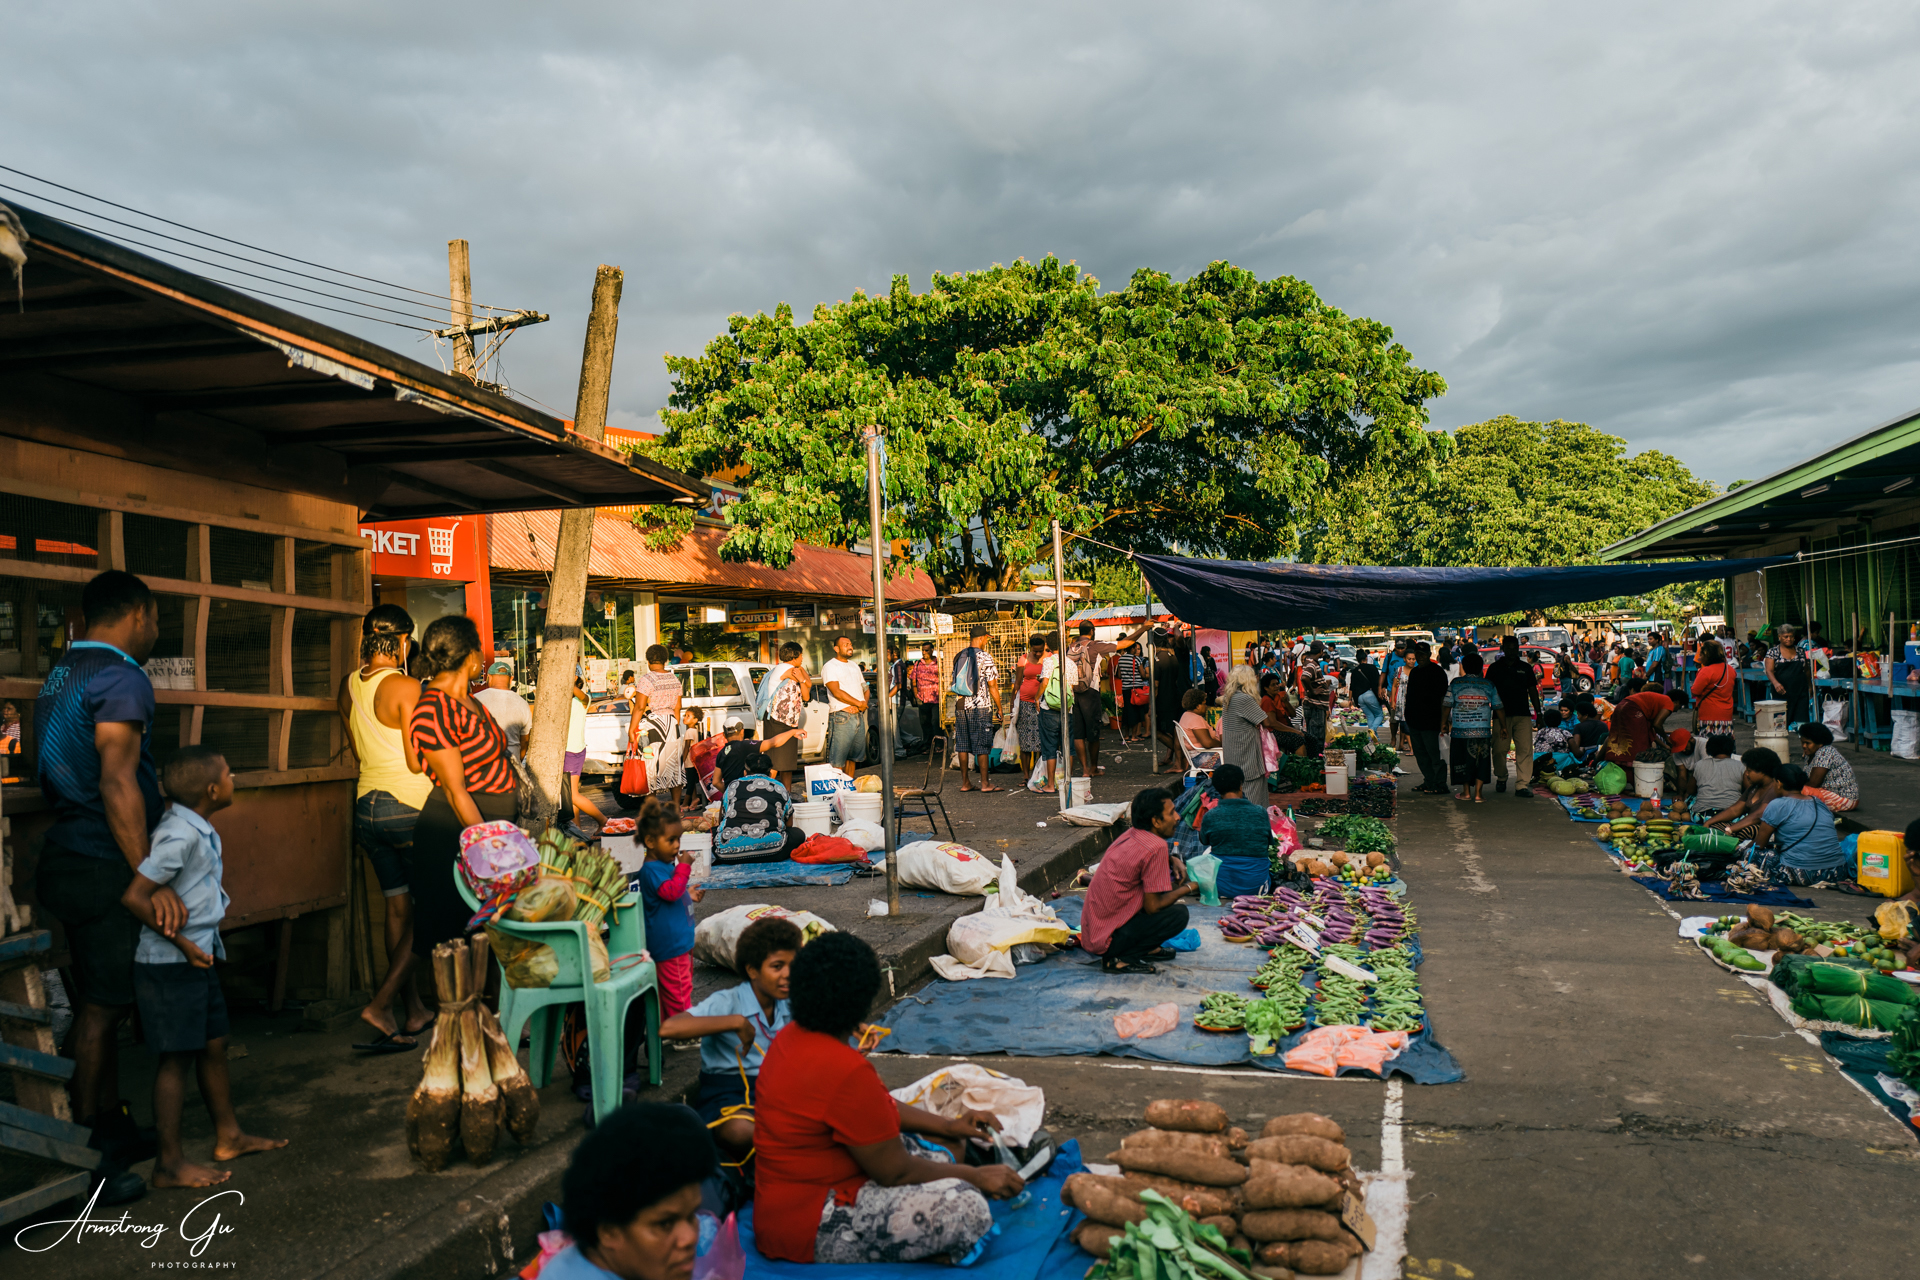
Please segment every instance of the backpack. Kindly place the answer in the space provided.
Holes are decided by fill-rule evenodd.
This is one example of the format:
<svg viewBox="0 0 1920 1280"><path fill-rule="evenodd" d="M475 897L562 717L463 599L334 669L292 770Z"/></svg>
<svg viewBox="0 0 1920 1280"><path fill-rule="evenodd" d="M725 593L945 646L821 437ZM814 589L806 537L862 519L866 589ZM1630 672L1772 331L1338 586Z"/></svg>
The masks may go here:
<svg viewBox="0 0 1920 1280"><path fill-rule="evenodd" d="M1196 654L1190 654L1188 661L1188 676L1190 683L1196 686L1204 686L1206 675L1206 665L1201 657Z"/></svg>
<svg viewBox="0 0 1920 1280"><path fill-rule="evenodd" d="M1060 668L1055 661L1059 655L1049 654L1044 661L1041 677L1041 706L1046 709L1058 709L1060 705ZM1078 679L1078 666L1069 656L1065 661L1066 683L1070 689Z"/></svg>
<svg viewBox="0 0 1920 1280"><path fill-rule="evenodd" d="M953 677L950 692L959 697L970 698L977 695L978 671L977 651L970 645L967 650L956 657L953 666Z"/></svg>

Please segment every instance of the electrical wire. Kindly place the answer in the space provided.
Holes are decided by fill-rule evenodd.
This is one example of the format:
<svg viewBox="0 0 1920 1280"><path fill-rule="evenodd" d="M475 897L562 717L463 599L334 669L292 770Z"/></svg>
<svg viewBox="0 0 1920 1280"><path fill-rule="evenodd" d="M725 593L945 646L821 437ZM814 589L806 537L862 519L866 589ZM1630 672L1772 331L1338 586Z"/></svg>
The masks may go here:
<svg viewBox="0 0 1920 1280"><path fill-rule="evenodd" d="M213 239L238 246L334 274L361 280L450 304L456 301L451 296L422 290L358 273L331 267L208 231L166 218L53 181L1 163L0 171L8 172L116 209ZM510 311L515 309L472 304L476 310ZM12 187L7 187L36 199L46 199L52 202L50 198ZM226 253L208 246L198 246L211 252ZM106 218L106 214L91 214L97 217ZM164 234L150 231L149 234ZM235 257L239 255L226 254Z"/></svg>

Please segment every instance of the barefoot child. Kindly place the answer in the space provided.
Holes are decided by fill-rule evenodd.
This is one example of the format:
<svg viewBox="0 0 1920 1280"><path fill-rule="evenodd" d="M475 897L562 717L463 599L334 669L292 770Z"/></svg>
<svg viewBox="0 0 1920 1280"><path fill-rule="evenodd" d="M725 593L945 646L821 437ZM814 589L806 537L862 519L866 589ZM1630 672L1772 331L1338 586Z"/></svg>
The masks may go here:
<svg viewBox="0 0 1920 1280"><path fill-rule="evenodd" d="M750 1095L767 1048L776 1034L789 1022L788 973L802 943L800 931L788 918L768 917L755 921L742 932L736 945L736 964L749 980L712 995L687 1012L665 1020L660 1029L663 1040L702 1038L700 1078L695 1106L723 1148L736 1157L752 1149L754 1129ZM723 1120L726 1108L745 1108Z"/></svg>
<svg viewBox="0 0 1920 1280"><path fill-rule="evenodd" d="M704 897L702 890L689 887L691 855L680 852L680 839L683 825L676 808L651 795L643 805L636 824L636 836L645 849L647 860L637 875L645 911L647 949L654 960L659 981L663 1019L686 1012L692 1003L692 951L695 928L692 905Z"/></svg>
<svg viewBox="0 0 1920 1280"><path fill-rule="evenodd" d="M220 1161L285 1146L287 1141L254 1137L242 1132L231 1104L226 1053L229 1021L213 959L225 956L219 929L229 899L222 886L222 841L207 819L233 803L234 781L224 756L208 746L189 746L173 754L161 772L161 784L173 802L151 836L150 850L122 899L126 908L143 923L134 966L134 989L146 1037L160 1060L153 1093L159 1148L152 1181L155 1187L205 1187L226 1181L231 1173L187 1162L182 1151L180 1126L188 1072L193 1070L216 1129L213 1160ZM187 910L187 921L171 940L159 932L151 897L163 886L171 886Z"/></svg>

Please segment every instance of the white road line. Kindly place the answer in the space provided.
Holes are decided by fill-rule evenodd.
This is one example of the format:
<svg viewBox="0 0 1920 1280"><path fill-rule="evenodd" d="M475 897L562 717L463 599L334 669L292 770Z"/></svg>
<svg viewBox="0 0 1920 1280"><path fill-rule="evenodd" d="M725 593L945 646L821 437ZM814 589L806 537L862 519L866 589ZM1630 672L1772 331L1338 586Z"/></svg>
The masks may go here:
<svg viewBox="0 0 1920 1280"><path fill-rule="evenodd" d="M1400 1280L1405 1253L1409 1208L1407 1181L1411 1175L1405 1165L1402 1127L1403 1081L1397 1076L1388 1079L1383 1105L1381 1131L1381 1170L1366 1176L1366 1209L1376 1228L1375 1247L1359 1259L1358 1280Z"/></svg>

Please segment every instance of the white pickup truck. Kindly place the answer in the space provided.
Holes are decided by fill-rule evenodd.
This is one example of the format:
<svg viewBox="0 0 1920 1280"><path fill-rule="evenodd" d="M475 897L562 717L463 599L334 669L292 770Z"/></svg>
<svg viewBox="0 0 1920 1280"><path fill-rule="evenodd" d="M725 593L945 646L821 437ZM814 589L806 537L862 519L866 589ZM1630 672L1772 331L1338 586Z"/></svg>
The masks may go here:
<svg viewBox="0 0 1920 1280"><path fill-rule="evenodd" d="M682 691L682 708L699 711L705 736L721 733L727 720L735 715L750 722L758 683L771 668L761 663L715 661L673 665L667 669L678 678ZM629 718L629 707L623 698L599 696L589 705L586 728L588 773L617 774L623 764ZM807 763L824 760L829 709L824 701L809 702L800 758Z"/></svg>

